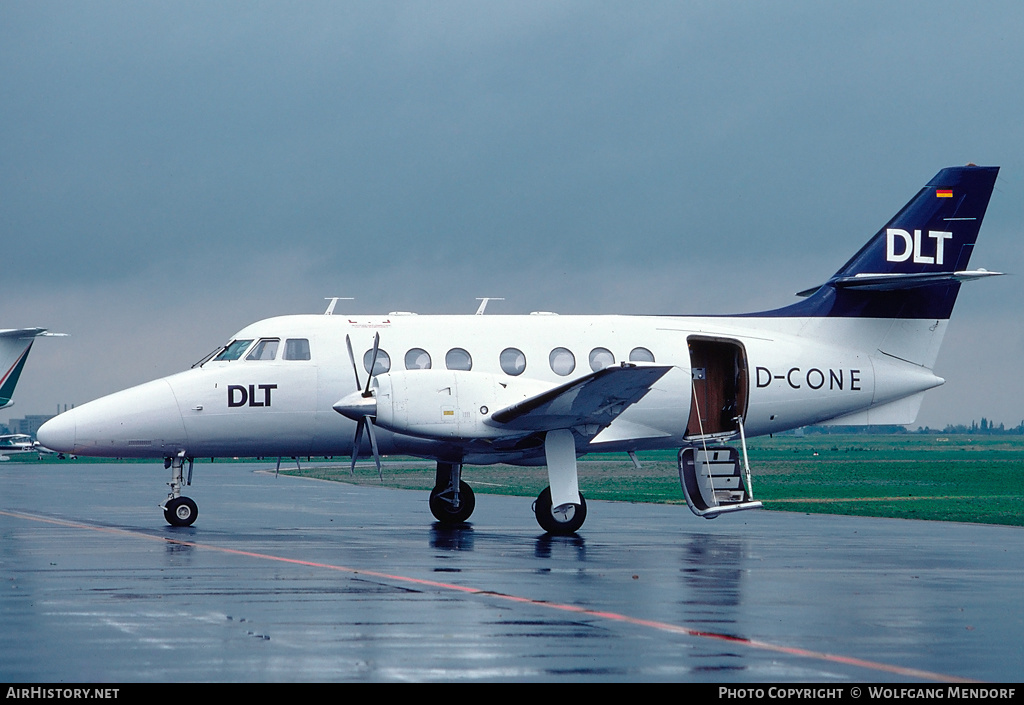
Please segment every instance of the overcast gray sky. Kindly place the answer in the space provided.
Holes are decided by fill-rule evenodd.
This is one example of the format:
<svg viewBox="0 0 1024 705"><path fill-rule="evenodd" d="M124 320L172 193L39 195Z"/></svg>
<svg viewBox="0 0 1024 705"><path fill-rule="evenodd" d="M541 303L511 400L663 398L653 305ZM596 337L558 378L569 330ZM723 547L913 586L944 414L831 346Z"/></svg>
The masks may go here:
<svg viewBox="0 0 1024 705"><path fill-rule="evenodd" d="M269 315L323 311L326 296L352 296L338 311L473 313L479 296L505 297L490 312L730 313L774 307L829 276L942 167L972 162L1003 167L972 264L1018 275L964 286L936 370L948 384L928 394L918 422L935 426L987 418L1014 426L1024 418L1020 370L1024 347L1021 221L1024 186L1024 2L1001 2L380 2L62 2L0 0L0 230L6 249L0 327L43 326L72 336L37 342L7 417L49 412L187 367L242 326Z"/></svg>

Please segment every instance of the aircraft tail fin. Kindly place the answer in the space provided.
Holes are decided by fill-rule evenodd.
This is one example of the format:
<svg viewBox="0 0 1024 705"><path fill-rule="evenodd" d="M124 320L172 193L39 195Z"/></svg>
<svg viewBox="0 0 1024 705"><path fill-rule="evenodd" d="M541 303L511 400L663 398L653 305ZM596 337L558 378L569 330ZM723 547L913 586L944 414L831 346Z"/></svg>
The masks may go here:
<svg viewBox="0 0 1024 705"><path fill-rule="evenodd" d="M34 328L27 329L16 329L0 330L0 409L9 406L13 403L11 400L35 338L44 333L46 329Z"/></svg>
<svg viewBox="0 0 1024 705"><path fill-rule="evenodd" d="M848 317L946 320L951 315L961 282L999 274L982 270L968 270L968 265L1000 168L969 165L943 169L823 285L800 293L806 300L781 309L754 315L793 317Z"/></svg>

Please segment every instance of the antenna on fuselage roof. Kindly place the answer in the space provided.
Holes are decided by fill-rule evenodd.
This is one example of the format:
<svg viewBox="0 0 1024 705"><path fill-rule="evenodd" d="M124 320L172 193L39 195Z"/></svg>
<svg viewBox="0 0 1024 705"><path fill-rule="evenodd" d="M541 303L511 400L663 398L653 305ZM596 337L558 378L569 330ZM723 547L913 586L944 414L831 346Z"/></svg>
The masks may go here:
<svg viewBox="0 0 1024 705"><path fill-rule="evenodd" d="M330 302L324 314L325 315L333 315L334 310L336 305L339 300L354 300L354 297L325 297L325 300L331 301Z"/></svg>
<svg viewBox="0 0 1024 705"><path fill-rule="evenodd" d="M504 298L494 297L479 297L475 299L481 302L477 310L476 311L475 315L483 315L485 311L487 304L493 300L502 301L506 300Z"/></svg>

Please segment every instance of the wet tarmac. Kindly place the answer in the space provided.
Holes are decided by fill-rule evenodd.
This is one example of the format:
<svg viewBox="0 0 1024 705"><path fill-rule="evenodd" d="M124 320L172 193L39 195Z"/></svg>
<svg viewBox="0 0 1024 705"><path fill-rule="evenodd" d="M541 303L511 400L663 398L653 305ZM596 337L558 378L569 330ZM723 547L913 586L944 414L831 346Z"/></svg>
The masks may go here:
<svg viewBox="0 0 1024 705"><path fill-rule="evenodd" d="M530 498L479 495L472 524L457 530L439 528L429 513L426 493L347 485L280 476L240 464L197 464L190 494L199 504L199 521L188 529L168 527L157 507L170 474L159 465L66 463L58 465L0 464L0 682L587 681L827 682L1019 680L1024 664L1024 609L1019 598L1024 578L1024 529L755 511L708 521L695 518L686 507L590 502L588 521L578 537L546 538L533 520Z"/></svg>

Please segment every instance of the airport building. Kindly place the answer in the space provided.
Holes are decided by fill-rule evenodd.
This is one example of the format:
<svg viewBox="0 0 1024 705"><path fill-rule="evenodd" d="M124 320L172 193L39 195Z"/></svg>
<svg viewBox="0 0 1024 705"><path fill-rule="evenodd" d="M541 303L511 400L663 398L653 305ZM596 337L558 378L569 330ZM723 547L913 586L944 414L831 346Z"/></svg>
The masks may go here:
<svg viewBox="0 0 1024 705"><path fill-rule="evenodd" d="M51 415L26 415L25 417L17 419L9 419L7 426L7 432L13 434L26 434L34 438L39 428L47 421L54 417Z"/></svg>

